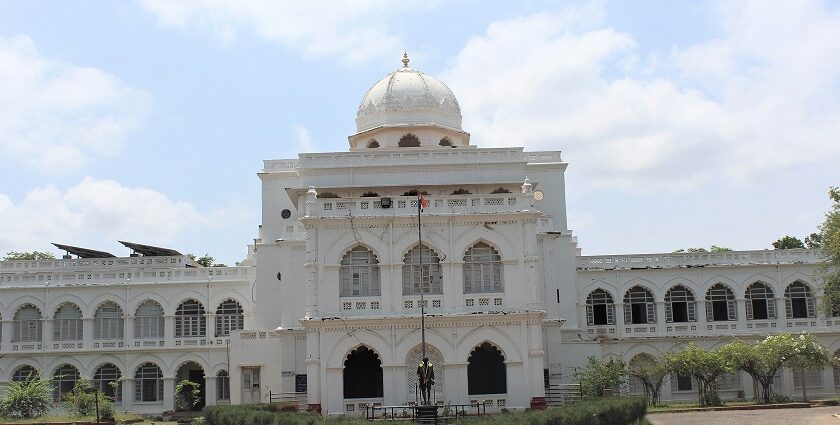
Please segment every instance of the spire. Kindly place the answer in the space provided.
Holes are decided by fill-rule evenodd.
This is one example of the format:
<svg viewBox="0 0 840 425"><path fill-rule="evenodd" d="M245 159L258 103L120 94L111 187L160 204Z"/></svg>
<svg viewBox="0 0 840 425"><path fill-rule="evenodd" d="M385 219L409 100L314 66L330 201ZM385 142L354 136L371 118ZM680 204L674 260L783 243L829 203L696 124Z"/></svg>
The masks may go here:
<svg viewBox="0 0 840 425"><path fill-rule="evenodd" d="M403 67L407 68L410 61L406 51L404 51L404 54L402 59Z"/></svg>

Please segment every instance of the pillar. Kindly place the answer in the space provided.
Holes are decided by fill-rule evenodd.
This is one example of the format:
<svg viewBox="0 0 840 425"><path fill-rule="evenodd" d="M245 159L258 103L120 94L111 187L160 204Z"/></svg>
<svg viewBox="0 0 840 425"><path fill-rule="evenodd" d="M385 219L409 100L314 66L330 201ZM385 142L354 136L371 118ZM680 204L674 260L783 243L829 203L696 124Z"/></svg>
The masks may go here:
<svg viewBox="0 0 840 425"><path fill-rule="evenodd" d="M170 315L164 315L164 338L166 341L166 346L170 347L174 347L175 331L175 317Z"/></svg>
<svg viewBox="0 0 840 425"><path fill-rule="evenodd" d="M5 351L11 351L12 340L14 333L14 322L11 320L8 320L0 322L1 329L0 327L0 350Z"/></svg>
<svg viewBox="0 0 840 425"><path fill-rule="evenodd" d="M84 343L84 347L88 349L92 347L92 342L94 339L94 322L93 318L88 317L82 319L82 340Z"/></svg>
<svg viewBox="0 0 840 425"><path fill-rule="evenodd" d="M206 406L212 406L216 405L216 395L217 397L216 388L216 381L217 377L213 375L205 375L205 392L204 397Z"/></svg>
<svg viewBox="0 0 840 425"><path fill-rule="evenodd" d="M307 410L321 412L321 386L320 333L316 331L307 331L306 340L307 352L307 356L305 360L307 375Z"/></svg>
<svg viewBox="0 0 840 425"><path fill-rule="evenodd" d="M126 342L126 346L133 343L131 342L134 338L134 316L124 316L124 338Z"/></svg>
<svg viewBox="0 0 840 425"><path fill-rule="evenodd" d="M164 411L167 410L175 410L174 396L175 384L175 377L163 377L163 407Z"/></svg>
<svg viewBox="0 0 840 425"><path fill-rule="evenodd" d="M121 388L122 392L121 399L121 407L123 411L129 412L133 410L133 403L135 395L134 390L134 379L128 375L121 383ZM132 373L129 371L124 371L125 374Z"/></svg>

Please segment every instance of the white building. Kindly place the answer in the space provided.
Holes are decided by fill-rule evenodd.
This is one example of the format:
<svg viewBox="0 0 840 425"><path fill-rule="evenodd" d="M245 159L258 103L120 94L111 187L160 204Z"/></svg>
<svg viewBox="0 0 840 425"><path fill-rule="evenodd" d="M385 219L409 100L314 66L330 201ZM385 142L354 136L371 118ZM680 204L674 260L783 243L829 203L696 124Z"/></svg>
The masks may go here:
<svg viewBox="0 0 840 425"><path fill-rule="evenodd" d="M403 66L374 84L363 97L357 112L357 132L349 136L349 152L301 153L297 159L267 160L260 175L263 192L262 225L242 267L200 268L184 256L150 256L0 263L0 312L3 319L0 379L21 379L27 366L46 376L77 376L62 368L69 364L81 376L103 382L102 364L126 378L121 384L123 409L150 412L173 408L174 381L188 377L206 382L206 404L263 402L292 395L329 414L358 413L361 404L399 405L416 400L415 370L420 358L420 290L424 291L427 351L436 368L435 400L463 404L488 399L491 408L521 408L544 403L545 385L571 381L571 370L590 356L618 355L635 362L691 340L710 348L736 335L756 339L770 332L814 330L832 350L840 348L839 320L819 317L816 307L818 252L803 250L581 257L566 218L564 168L559 151L527 152L520 147L480 148L462 128L458 101L445 84L408 66L407 57ZM811 394L833 394L840 380L828 369L794 377L786 371L776 383L780 391L792 394L803 381ZM675 377L664 388L664 399L695 398L691 380ZM724 395L750 397L754 385L743 373L726 379ZM429 203L421 214L422 232L418 235L418 189Z"/></svg>

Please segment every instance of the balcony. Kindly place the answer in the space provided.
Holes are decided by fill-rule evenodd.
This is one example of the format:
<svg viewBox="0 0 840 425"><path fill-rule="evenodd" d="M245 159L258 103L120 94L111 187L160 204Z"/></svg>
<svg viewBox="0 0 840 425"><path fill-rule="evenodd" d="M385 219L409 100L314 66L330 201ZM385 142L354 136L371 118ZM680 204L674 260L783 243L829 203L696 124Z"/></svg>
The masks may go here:
<svg viewBox="0 0 840 425"><path fill-rule="evenodd" d="M26 273L21 273L17 270L13 273L0 273L0 284L5 286L26 287L60 286L64 285L69 286L98 284L137 283L190 282L214 280L243 280L248 279L250 267L202 267L200 268L156 268L152 270L134 269L127 269L118 271L110 270L93 270L58 272L50 273L30 271Z"/></svg>
<svg viewBox="0 0 840 425"><path fill-rule="evenodd" d="M500 213L513 213L532 210L531 198L521 194L511 193L488 195L456 195L440 197L427 196L429 203L428 207L423 209L423 215L454 215ZM414 196L399 196L391 198L392 203L390 208L382 208L381 198L331 198L317 199L308 217L317 218L337 218L373 216L416 216L418 212L418 199Z"/></svg>

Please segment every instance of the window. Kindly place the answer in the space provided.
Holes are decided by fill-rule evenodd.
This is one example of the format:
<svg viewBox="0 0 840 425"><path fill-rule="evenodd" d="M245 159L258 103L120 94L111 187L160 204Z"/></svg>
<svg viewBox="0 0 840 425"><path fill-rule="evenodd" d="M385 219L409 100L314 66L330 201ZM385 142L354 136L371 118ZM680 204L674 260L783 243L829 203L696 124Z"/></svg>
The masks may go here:
<svg viewBox="0 0 840 425"><path fill-rule="evenodd" d="M235 300L228 299L221 303L217 309L215 319L216 319L215 330L216 337L229 336L232 331L240 330L244 329L244 314L242 306Z"/></svg>
<svg viewBox="0 0 840 425"><path fill-rule="evenodd" d="M17 310L14 319L13 342L40 342L42 339L42 324L40 311L34 306L30 304L26 304Z"/></svg>
<svg viewBox="0 0 840 425"><path fill-rule="evenodd" d="M745 293L745 307L747 320L759 320L776 319L776 305L772 289L766 284L759 282L755 282L748 287Z"/></svg>
<svg viewBox="0 0 840 425"><path fill-rule="evenodd" d="M676 285L669 290L665 296L665 304L666 322L671 323L692 322L696 322L696 305L694 296L692 292L684 286L680 285Z"/></svg>
<svg viewBox="0 0 840 425"><path fill-rule="evenodd" d="M415 247L406 253L404 257L404 264L402 269L403 295L416 295L421 293L422 290L424 294L442 294L440 260L438 254L433 250L424 245Z"/></svg>
<svg viewBox="0 0 840 425"><path fill-rule="evenodd" d="M53 388L52 393L53 401L57 403L61 403L66 393L71 392L80 378L79 370L73 366L65 364L56 369L53 374L52 384L54 388Z"/></svg>
<svg viewBox="0 0 840 425"><path fill-rule="evenodd" d="M624 299L624 309L625 317L624 319L626 324L644 324L656 322L655 311L655 302L652 293L646 288L639 286L635 286L626 292Z"/></svg>
<svg viewBox="0 0 840 425"><path fill-rule="evenodd" d="M503 284L503 266L500 255L494 248L483 242L479 242L471 247L467 251L464 257L463 271L464 289L464 293L500 293L504 291Z"/></svg>
<svg viewBox="0 0 840 425"><path fill-rule="evenodd" d="M786 318L790 319L805 318L812 318L816 317L816 311L815 300L811 293L810 289L806 284L797 281L791 284L786 288L785 293Z"/></svg>
<svg viewBox="0 0 840 425"><path fill-rule="evenodd" d="M102 304L97 308L94 317L94 338L104 340L122 339L124 332L124 321L122 309L116 303L108 301Z"/></svg>
<svg viewBox="0 0 840 425"><path fill-rule="evenodd" d="M600 288L591 292L587 298L586 302L587 322L588 326L597 325L610 325L614 324L614 302L612 296L607 292Z"/></svg>
<svg viewBox="0 0 840 425"><path fill-rule="evenodd" d="M374 253L363 246L356 246L344 255L340 264L339 275L340 297L366 296L380 296L380 271L378 259Z"/></svg>
<svg viewBox="0 0 840 425"><path fill-rule="evenodd" d="M794 388L801 389L804 381L804 383L807 388L816 387L822 387L822 376L823 368L808 368L804 370L798 369L793 369Z"/></svg>
<svg viewBox="0 0 840 425"><path fill-rule="evenodd" d="M72 303L65 303L60 306L55 313L54 320L53 339L57 341L82 340L82 316L79 307Z"/></svg>
<svg viewBox="0 0 840 425"><path fill-rule="evenodd" d="M706 298L706 309L707 321L732 321L737 320L735 301L734 293L725 285L719 283L714 285L707 291Z"/></svg>
<svg viewBox="0 0 840 425"><path fill-rule="evenodd" d="M468 190L463 188L459 188L451 193L451 195L467 195L472 193Z"/></svg>
<svg viewBox="0 0 840 425"><path fill-rule="evenodd" d="M379 197L379 194L375 192L371 191L367 191L360 196L363 197Z"/></svg>
<svg viewBox="0 0 840 425"><path fill-rule="evenodd" d="M493 190L491 193L492 194L511 193L511 191L507 189L500 187L498 188Z"/></svg>
<svg viewBox="0 0 840 425"><path fill-rule="evenodd" d="M686 375L676 374L672 373L672 388L676 388L677 391L693 391L692 380L691 375Z"/></svg>
<svg viewBox="0 0 840 425"><path fill-rule="evenodd" d="M332 199L341 198L338 194L330 192L325 192L317 194L317 198L322 199L320 198L328 199Z"/></svg>
<svg viewBox="0 0 840 425"><path fill-rule="evenodd" d="M164 338L164 325L163 310L157 302L149 300L141 304L136 310L134 322L135 333L134 337L137 339L160 338Z"/></svg>
<svg viewBox="0 0 840 425"><path fill-rule="evenodd" d="M638 371L655 365L656 363L655 359L647 353L641 353L634 356L630 361L628 365L629 369L634 371ZM629 386L629 393L632 395L645 395L645 387L641 380L631 375L628 380Z"/></svg>
<svg viewBox="0 0 840 425"><path fill-rule="evenodd" d="M11 379L14 382L23 382L39 378L39 374L36 369L27 365L19 367L13 372Z"/></svg>
<svg viewBox="0 0 840 425"><path fill-rule="evenodd" d="M379 142L377 140L373 139L372 139L368 142L367 147L368 148L379 148L380 146Z"/></svg>
<svg viewBox="0 0 840 425"><path fill-rule="evenodd" d="M443 137L439 142L439 146L453 147L454 148L453 142L447 137Z"/></svg>
<svg viewBox="0 0 840 425"><path fill-rule="evenodd" d="M202 304L195 300L190 299L180 304L175 313L175 338L204 337L206 334L206 328L205 311Z"/></svg>
<svg viewBox="0 0 840 425"><path fill-rule="evenodd" d="M119 380L121 377L121 372L118 367L110 363L106 363L98 367L95 372L91 383L92 387L99 389L105 396L117 401L121 400L122 389ZM114 387L110 384L114 382L118 383Z"/></svg>
<svg viewBox="0 0 840 425"><path fill-rule="evenodd" d="M135 401L140 402L155 402L163 400L163 391L162 372L156 364L148 362L143 364L137 368L134 375L135 395Z"/></svg>
<svg viewBox="0 0 840 425"><path fill-rule="evenodd" d="M420 141L415 135L411 134L406 134L399 140L398 145L400 147L420 147Z"/></svg>
<svg viewBox="0 0 840 425"><path fill-rule="evenodd" d="M229 375L226 370L220 370L216 376L216 397L217 401L230 401L230 384Z"/></svg>

